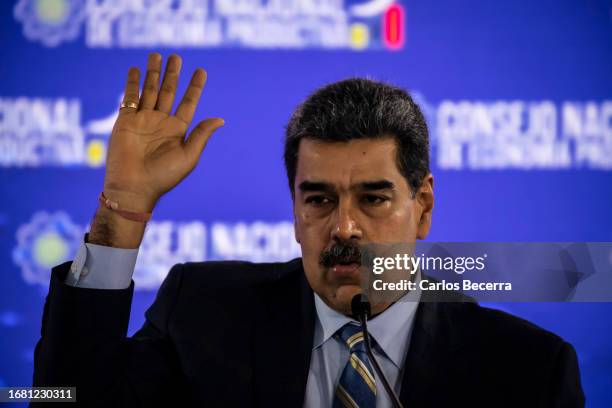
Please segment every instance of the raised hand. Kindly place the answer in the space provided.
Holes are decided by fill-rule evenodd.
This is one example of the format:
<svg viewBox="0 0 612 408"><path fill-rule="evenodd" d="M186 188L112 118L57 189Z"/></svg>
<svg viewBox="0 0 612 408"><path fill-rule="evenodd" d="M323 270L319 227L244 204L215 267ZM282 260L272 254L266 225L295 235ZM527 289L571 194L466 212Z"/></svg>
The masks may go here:
<svg viewBox="0 0 612 408"><path fill-rule="evenodd" d="M107 197L120 203L122 207L135 211L151 211L159 198L175 186L191 172L197 163L204 147L214 131L225 123L219 118L208 119L198 123L186 139L186 132L192 120L206 80L206 72L200 67L194 72L188 87L174 114L172 108L175 97L181 65L181 57L172 54L168 59L163 79L160 86L162 59L161 54L153 53L149 58L142 94L139 99L139 69L134 67L129 70L125 90L124 105L137 107L123 107L114 126L109 144L104 185L104 192Z"/></svg>
<svg viewBox="0 0 612 408"><path fill-rule="evenodd" d="M133 212L151 212L159 198L174 187L194 169L207 142L216 129L225 124L222 118L211 118L199 122L186 139L186 133L191 123L206 80L206 72L200 67L193 73L188 88L173 115L172 110L182 61L178 55L171 55L168 59L164 75L160 85L162 58L160 54L154 52L149 57L142 93L139 97L140 72L138 68L132 66L128 73L124 99L109 142L104 183L104 193L107 198L118 203L120 208ZM135 225L132 221L122 220L101 207L96 215L90 236L91 242L107 245L133 247L140 243L144 226Z"/></svg>

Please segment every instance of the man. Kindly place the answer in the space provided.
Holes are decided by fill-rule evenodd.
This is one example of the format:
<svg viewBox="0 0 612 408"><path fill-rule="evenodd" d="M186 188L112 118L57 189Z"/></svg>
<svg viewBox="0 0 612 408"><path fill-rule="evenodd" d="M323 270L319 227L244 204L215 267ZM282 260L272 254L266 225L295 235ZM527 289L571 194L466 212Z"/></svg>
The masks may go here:
<svg viewBox="0 0 612 408"><path fill-rule="evenodd" d="M141 96L138 69L130 68L124 99L109 145L103 195L90 232L76 259L54 268L43 318L42 335L35 352L35 386L77 386L77 400L88 405L115 406L142 406L177 403L186 406L260 406L269 407L390 406L391 400L364 349L363 334L351 317L351 298L362 291L359 269L359 248L369 243L411 243L428 235L434 201L433 180L429 170L427 126L418 107L404 90L361 78L334 83L315 92L293 113L286 130L285 161L293 203L296 239L301 246L303 257L284 263L210 262L175 265L164 281L141 329L131 338L126 337L133 286L131 275L147 219L159 198L174 187L194 168L211 134L224 123L219 117L203 121L184 139L206 79L204 70L196 70L174 116L171 112L181 63L179 56L170 56L160 85L162 56L151 54ZM486 406L580 407L584 402L574 349L560 338L518 318L471 303L420 302L420 292L407 292L401 302L373 304L370 331L375 357L405 407Z"/></svg>

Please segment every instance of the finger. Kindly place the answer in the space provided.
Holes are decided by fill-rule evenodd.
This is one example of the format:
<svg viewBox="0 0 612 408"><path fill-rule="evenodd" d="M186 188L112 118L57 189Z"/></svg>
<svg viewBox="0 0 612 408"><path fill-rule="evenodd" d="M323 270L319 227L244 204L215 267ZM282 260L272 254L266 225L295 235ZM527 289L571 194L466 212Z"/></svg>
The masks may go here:
<svg viewBox="0 0 612 408"><path fill-rule="evenodd" d="M139 97L139 77L140 79L139 69L136 67L131 67L128 72L128 76L124 92L124 96L122 104L135 104L135 107L124 107L120 108L120 113L127 112L131 112L135 111L138 105Z"/></svg>
<svg viewBox="0 0 612 408"><path fill-rule="evenodd" d="M193 129L188 138L185 145L186 152L189 160L194 166L198 161L201 154L209 139L218 128L224 125L224 120L220 118L210 118L201 122Z"/></svg>
<svg viewBox="0 0 612 408"><path fill-rule="evenodd" d="M176 117L185 123L189 124L193 118L198 103L206 80L206 72L199 67L194 73L187 89L176 111Z"/></svg>
<svg viewBox="0 0 612 408"><path fill-rule="evenodd" d="M142 96L141 94L139 109L154 109L158 96L159 79L161 72L162 56L158 53L151 53L148 60L147 71L143 87Z"/></svg>
<svg viewBox="0 0 612 408"><path fill-rule="evenodd" d="M156 106L157 110L170 114L172 107L178 82L178 78L182 63L181 58L177 55L174 54L169 57L167 62L163 80L159 93Z"/></svg>

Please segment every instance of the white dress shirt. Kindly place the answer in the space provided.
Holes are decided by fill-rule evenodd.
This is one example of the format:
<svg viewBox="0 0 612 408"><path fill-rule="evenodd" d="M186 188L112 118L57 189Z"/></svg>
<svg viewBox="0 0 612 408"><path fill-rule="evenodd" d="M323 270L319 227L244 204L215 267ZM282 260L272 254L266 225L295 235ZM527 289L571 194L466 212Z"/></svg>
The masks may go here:
<svg viewBox="0 0 612 408"><path fill-rule="evenodd" d="M315 293L315 304L317 315L314 334L313 348L305 396L304 407L309 408L332 406L335 391L343 370L349 359L349 350L345 344L333 336L344 325L354 320L332 309ZM414 291L406 294L383 312L368 322L368 330L378 346L373 348L373 352L386 377L398 396L400 395L404 363L409 345L414 319L420 296L420 291ZM374 372L377 388L376 404L377 408L392 407L391 399L386 393L378 375Z"/></svg>

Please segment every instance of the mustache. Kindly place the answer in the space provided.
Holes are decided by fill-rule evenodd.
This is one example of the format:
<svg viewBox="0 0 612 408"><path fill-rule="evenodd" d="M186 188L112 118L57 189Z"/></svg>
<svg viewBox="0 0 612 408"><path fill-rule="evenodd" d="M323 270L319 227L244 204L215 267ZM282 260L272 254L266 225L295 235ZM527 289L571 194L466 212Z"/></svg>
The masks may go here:
<svg viewBox="0 0 612 408"><path fill-rule="evenodd" d="M356 263L361 264L361 250L359 246L351 242L337 242L328 249L322 252L319 259L319 264L324 267L331 267L337 264L344 263Z"/></svg>

